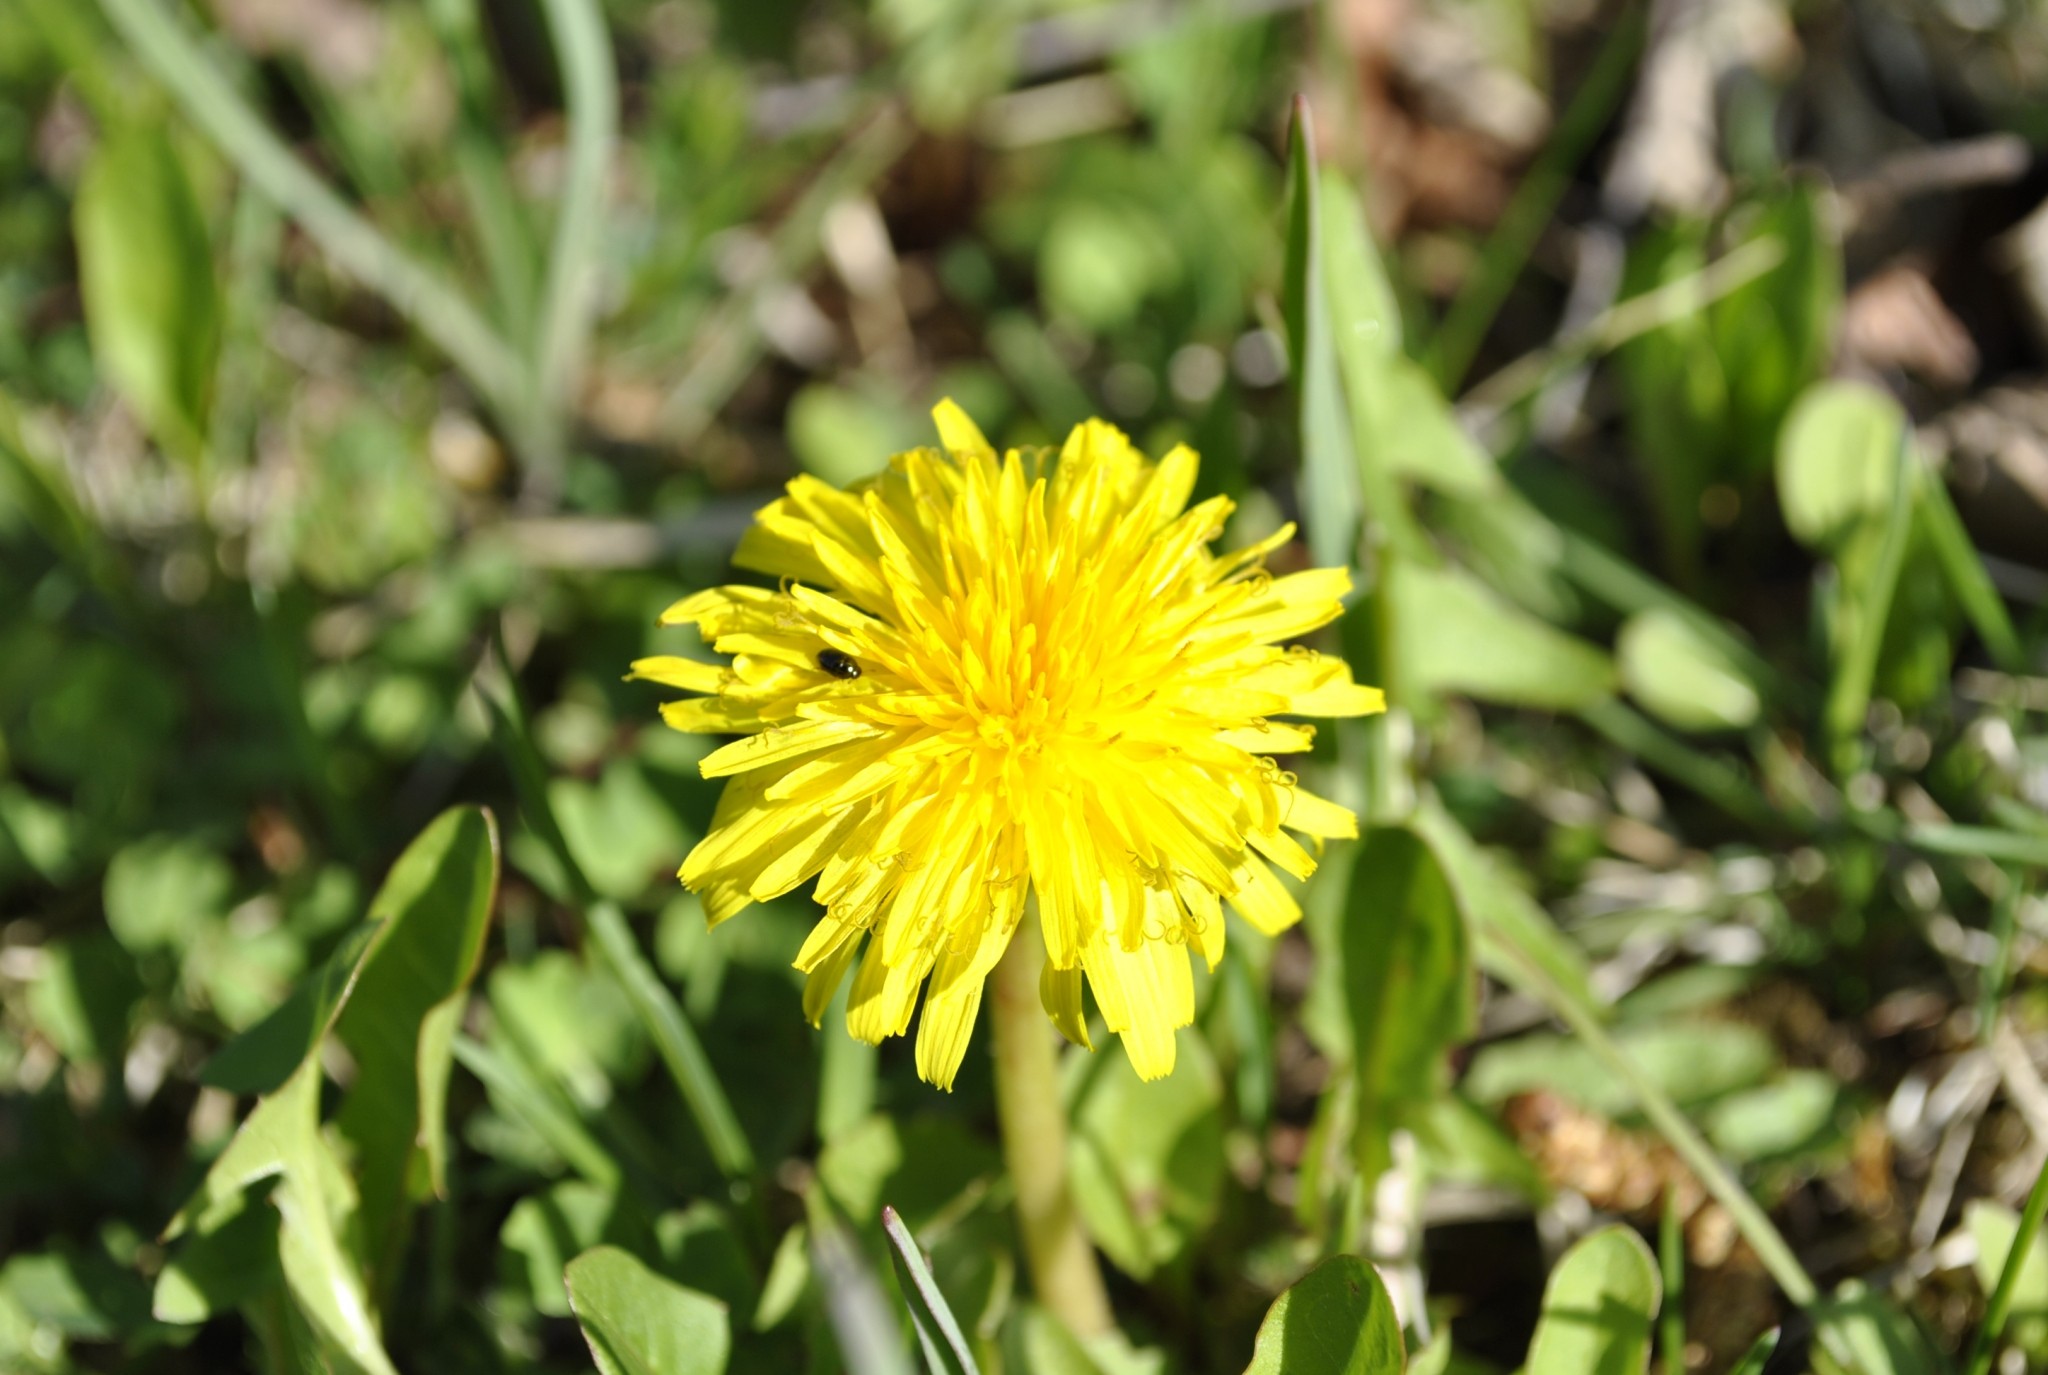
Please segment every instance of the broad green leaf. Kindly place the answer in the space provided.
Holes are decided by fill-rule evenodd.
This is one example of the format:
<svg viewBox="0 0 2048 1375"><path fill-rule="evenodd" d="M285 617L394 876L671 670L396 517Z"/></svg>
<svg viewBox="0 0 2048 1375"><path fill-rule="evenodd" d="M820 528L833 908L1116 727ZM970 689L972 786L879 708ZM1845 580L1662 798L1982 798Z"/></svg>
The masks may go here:
<svg viewBox="0 0 2048 1375"><path fill-rule="evenodd" d="M1814 388L1788 422L1779 456L1780 492L1793 532L1828 548L1835 558L1834 578L1822 584L1819 608L1826 626L1832 672L1822 713L1833 764L1839 773L1856 767L1856 740L1862 729L1893 619L1894 603L1913 546L1915 493L1919 469L1901 411L1889 399L1866 388L1830 383ZM1923 613L1904 624L1909 643L1921 624L1933 624ZM1936 655L1946 656L1945 635Z"/></svg>
<svg viewBox="0 0 2048 1375"><path fill-rule="evenodd" d="M1615 1035L1642 1073L1681 1105L1699 1104L1758 1084L1777 1067L1777 1055L1768 1037L1756 1028L1739 1023L1698 1020L1677 1020L1648 1026L1624 1026ZM1542 1088L1557 1092L1609 1118L1625 1116L1637 1106L1627 1088L1602 1069L1600 1061L1581 1042L1563 1035L1536 1033L1487 1046L1475 1056L1461 1084L1479 1103L1497 1103L1516 1094Z"/></svg>
<svg viewBox="0 0 2048 1375"><path fill-rule="evenodd" d="M203 448L221 329L221 307L207 227L183 165L164 128L156 124L140 124L115 131L95 152L81 179L73 213L88 331L98 366L162 444L184 459L196 460Z"/></svg>
<svg viewBox="0 0 2048 1375"><path fill-rule="evenodd" d="M1639 1375L1646 1369L1652 1345L1652 1319L1660 1300L1661 1285L1655 1259L1646 1243L1634 1231L1616 1225L1591 1234L1570 1247L1549 1276L1526 1368L1527 1375Z"/></svg>
<svg viewBox="0 0 2048 1375"><path fill-rule="evenodd" d="M1816 1329L1812 1361L1820 1375L1940 1375L1947 1367L1910 1315L1882 1294L1873 1291L1858 1280L1844 1282L1834 1295L1815 1304L1811 1311Z"/></svg>
<svg viewBox="0 0 2048 1375"><path fill-rule="evenodd" d="M1498 498L1503 484L1492 460L1460 423L1426 368L1404 356L1390 359L1370 389L1368 401L1353 401L1365 414L1358 427L1362 461L1384 463L1390 471L1445 495L1484 499Z"/></svg>
<svg viewBox="0 0 2048 1375"><path fill-rule="evenodd" d="M131 1010L143 991L129 953L102 932L46 944L42 973L28 985L25 1006L32 1024L73 1064L119 1067L127 1051Z"/></svg>
<svg viewBox="0 0 2048 1375"><path fill-rule="evenodd" d="M2014 1288L2006 1328L2006 1337L2036 1362L2048 1359L2048 1238L2037 1232L2021 1261ZM2008 1207L1989 1200L1974 1200L1965 1207L1962 1222L1976 1244L1975 1271L1982 1290L1987 1297L1995 1291L2009 1258L2019 1229L2020 1216Z"/></svg>
<svg viewBox="0 0 2048 1375"><path fill-rule="evenodd" d="M1407 829L1375 829L1366 836L1353 865L1342 952L1359 1120L1354 1139L1360 1178L1368 1188L1388 1164L1390 1134L1444 1087L1446 1052L1471 1033L1473 979L1465 924L1437 858L1423 841Z"/></svg>
<svg viewBox="0 0 2048 1375"><path fill-rule="evenodd" d="M1775 1081L1735 1094L1715 1105L1703 1122L1710 1140L1722 1154L1738 1162L1766 1161L1809 1154L1839 1140L1836 1122L1841 1103L1840 1087L1833 1076L1820 1070L1791 1070Z"/></svg>
<svg viewBox="0 0 2048 1375"><path fill-rule="evenodd" d="M1898 472L1896 456L1906 418L1895 401L1869 384L1851 381L1825 381L1807 390L1790 413L1779 436L1776 459L1778 498L1788 529L1802 542L1821 549L1835 549L1858 528L1883 516L1892 502Z"/></svg>
<svg viewBox="0 0 2048 1375"><path fill-rule="evenodd" d="M1617 637L1616 652L1621 679L1629 694L1646 709L1677 729L1700 732L1741 729L1755 722L1762 708L1759 690L1717 646L1697 633L1691 623L1671 611L1653 609L1628 618Z"/></svg>
<svg viewBox="0 0 2048 1375"><path fill-rule="evenodd" d="M242 1206L213 1221L209 1230L194 1233L165 1266L157 1278L152 1303L153 1315L163 1323L195 1324L231 1310L279 1280L279 1214L262 1196L260 1186L244 1192Z"/></svg>
<svg viewBox="0 0 2048 1375"><path fill-rule="evenodd" d="M475 807L445 811L401 854L371 906L369 919L379 923L350 996L340 1011L334 1030L356 1061L358 1074L336 1120L337 1130L352 1145L362 1206L358 1221L363 1253L379 1276L396 1265L405 1216L414 1203L442 1192L446 1153L445 1102L454 1027L478 964L496 893L499 863L497 829L491 813Z"/></svg>
<svg viewBox="0 0 2048 1375"><path fill-rule="evenodd" d="M622 1202L619 1189L572 1179L518 1200L499 1231L503 1267L516 1273L538 1312L553 1317L569 1317L571 1310L564 1275L568 1261L598 1245L609 1245L646 1258L653 1252L655 1240L641 1209L633 1202Z"/></svg>
<svg viewBox="0 0 2048 1375"><path fill-rule="evenodd" d="M915 447L925 441L928 423L899 402L888 402L866 392L814 382L800 389L790 401L785 422L790 447L806 471L835 486L845 487L876 474L886 465L889 455Z"/></svg>
<svg viewBox="0 0 2048 1375"><path fill-rule="evenodd" d="M109 865L102 891L108 926L125 947L139 955L162 949L182 950L196 941L203 927L228 912L234 877L227 861L210 849L183 837L157 836L129 845L118 853Z"/></svg>
<svg viewBox="0 0 2048 1375"><path fill-rule="evenodd" d="M129 1267L121 1265L100 1248L88 1249L60 1239L49 1250L15 1255L0 1268L0 1294L24 1311L31 1322L52 1328L70 1337L92 1340L116 1340L131 1336L147 1322L147 1297L142 1279Z"/></svg>
<svg viewBox="0 0 2048 1375"><path fill-rule="evenodd" d="M884 1233L890 1246L891 1257L929 1375L978 1375L978 1368L971 1349L915 1238L893 1208L885 1206L881 1214Z"/></svg>
<svg viewBox="0 0 2048 1375"><path fill-rule="evenodd" d="M396 1375L378 1334L368 1292L344 1244L338 1223L355 1212L353 1192L320 1131L318 1117L322 1077L318 1057L311 1055L280 1089L260 1101L206 1176L200 1190L173 1221L168 1233L173 1239L190 1231L203 1238L216 1234L243 1213L247 1188L275 1179L268 1201L279 1213L278 1252L287 1286L317 1337L368 1375ZM176 1310L181 1301L191 1311L190 1297L175 1287L159 1296Z"/></svg>
<svg viewBox="0 0 2048 1375"><path fill-rule="evenodd" d="M1383 1283L1372 1266L1353 1256L1337 1256L1325 1261L1275 1299L1259 1329L1252 1359L1244 1375L1401 1375L1406 1360L1399 1320Z"/></svg>
<svg viewBox="0 0 2048 1375"><path fill-rule="evenodd" d="M1506 704L1566 710L1595 703L1612 693L1615 674L1609 658L1595 646L1548 625L1502 599L1465 571L1404 563L1388 568L1387 577L1394 623L1394 655L1401 662L1403 681L1426 693L1459 693Z"/></svg>
<svg viewBox="0 0 2048 1375"><path fill-rule="evenodd" d="M1142 1082L1125 1057L1075 1057L1066 1061L1068 1073L1087 1082L1074 1106L1069 1158L1076 1204L1098 1244L1118 1267L1141 1279L1181 1255L1213 1222L1221 1199L1224 1170L1221 1076L1204 1039L1192 1028L1179 1033L1177 1067L1164 1081Z"/></svg>
<svg viewBox="0 0 2048 1375"><path fill-rule="evenodd" d="M1312 555L1319 565L1350 566L1355 560L1362 508L1358 470L1328 316L1318 170L1312 121L1306 100L1296 99L1289 145L1289 181L1283 309L1289 332L1289 357L1300 407L1302 458L1301 492L1305 526Z"/></svg>
<svg viewBox="0 0 2048 1375"><path fill-rule="evenodd" d="M760 1297L752 1318L752 1327L757 1332L770 1330L781 1324L794 1310L811 1282L812 1270L807 1227L801 1222L789 1228L778 1243L761 1286Z"/></svg>
<svg viewBox="0 0 2048 1375"><path fill-rule="evenodd" d="M601 1375L723 1375L732 1345L726 1305L666 1279L620 1248L602 1245L585 1252L567 1267L566 1284L573 1309Z"/></svg>
<svg viewBox="0 0 2048 1375"><path fill-rule="evenodd" d="M1475 1105L1462 1092L1443 1093L1424 1105L1412 1123L1428 1178L1478 1182L1509 1189L1537 1202L1547 1199L1550 1188L1539 1169L1493 1117Z"/></svg>

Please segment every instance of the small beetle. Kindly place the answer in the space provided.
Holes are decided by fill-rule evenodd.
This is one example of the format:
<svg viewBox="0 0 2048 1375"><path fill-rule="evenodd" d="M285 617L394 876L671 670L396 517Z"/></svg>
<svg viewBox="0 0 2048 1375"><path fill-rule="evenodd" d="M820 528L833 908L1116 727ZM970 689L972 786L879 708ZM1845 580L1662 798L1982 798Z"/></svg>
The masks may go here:
<svg viewBox="0 0 2048 1375"><path fill-rule="evenodd" d="M824 671L836 678L844 680L853 680L862 677L862 669L854 659L837 649L828 648L819 652L817 659L818 666Z"/></svg>

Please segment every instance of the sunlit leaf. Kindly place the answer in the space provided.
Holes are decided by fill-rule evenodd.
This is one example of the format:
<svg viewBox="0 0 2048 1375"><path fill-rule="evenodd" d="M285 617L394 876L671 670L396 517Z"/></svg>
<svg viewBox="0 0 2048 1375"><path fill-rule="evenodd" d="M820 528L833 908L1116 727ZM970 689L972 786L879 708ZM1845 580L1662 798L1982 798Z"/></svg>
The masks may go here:
<svg viewBox="0 0 2048 1375"><path fill-rule="evenodd" d="M196 458L203 444L221 334L221 307L207 227L184 168L163 126L145 123L117 131L97 149L80 182L74 215L87 320L97 363L160 441L183 458Z"/></svg>
<svg viewBox="0 0 2048 1375"><path fill-rule="evenodd" d="M1373 1267L1356 1257L1340 1256L1326 1260L1276 1299L1259 1328L1254 1353L1244 1375L1400 1375L1406 1361L1400 1323L1384 1285Z"/></svg>
<svg viewBox="0 0 2048 1375"><path fill-rule="evenodd" d="M567 1267L566 1281L570 1302L601 1375L723 1375L732 1345L726 1305L665 1279L629 1254L612 1246L599 1246L580 1255Z"/></svg>
<svg viewBox="0 0 2048 1375"><path fill-rule="evenodd" d="M1624 1227L1608 1227L1579 1240L1561 1257L1548 1280L1526 1368L1528 1375L1639 1375L1646 1370L1652 1343L1652 1322L1662 1291L1655 1258L1639 1235Z"/></svg>

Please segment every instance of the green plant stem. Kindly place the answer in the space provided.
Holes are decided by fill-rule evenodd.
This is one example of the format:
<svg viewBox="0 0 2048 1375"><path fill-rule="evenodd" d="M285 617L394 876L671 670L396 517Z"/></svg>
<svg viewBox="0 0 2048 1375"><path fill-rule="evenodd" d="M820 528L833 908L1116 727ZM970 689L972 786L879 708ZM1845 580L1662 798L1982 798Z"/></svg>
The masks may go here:
<svg viewBox="0 0 2048 1375"><path fill-rule="evenodd" d="M1547 225L1573 173L1599 135L1622 96L1645 33L1645 6L1637 3L1616 24L1538 158L1515 191L1481 253L1478 268L1465 283L1429 344L1431 369L1446 393L1454 395L1496 316Z"/></svg>
<svg viewBox="0 0 2048 1375"><path fill-rule="evenodd" d="M1658 1320L1663 1374L1684 1375L1686 1342L1684 1314L1685 1248L1682 1217L1674 1190L1667 1189L1660 1219L1658 1252L1662 1281L1662 1292Z"/></svg>
<svg viewBox="0 0 2048 1375"><path fill-rule="evenodd" d="M992 977L992 1011L997 1103L1005 1158L1014 1187L1016 1212L1034 1288L1040 1302L1078 1337L1089 1338L1114 1330L1114 1320L1096 1256L1080 1221L1067 1182L1067 1124L1059 1086L1053 1030L1040 1007L1039 974L1045 956L1034 919L1026 917Z"/></svg>
<svg viewBox="0 0 2048 1375"><path fill-rule="evenodd" d="M597 296L606 181L617 137L619 98L613 53L603 17L594 0L543 0L543 6L562 72L568 123L567 171L562 187L534 356L540 416L547 429L527 479L545 493L560 482L564 423L585 365Z"/></svg>
<svg viewBox="0 0 2048 1375"><path fill-rule="evenodd" d="M2044 1169L2030 1190L2009 1252L1994 1291L1988 1303L1984 1319L1974 1338L1963 1367L1965 1375L1988 1375L2011 1308L2020 1272L2048 1212L2048 1169Z"/></svg>
<svg viewBox="0 0 2048 1375"><path fill-rule="evenodd" d="M1801 1308L1812 1305L1818 1297L1817 1287L1774 1225L1681 1111L1610 1036L1593 1009L1564 994L1544 969L1525 956L1522 961L1530 987L1629 1091L1642 1112L1728 1214L1786 1297Z"/></svg>
<svg viewBox="0 0 2048 1375"><path fill-rule="evenodd" d="M338 265L384 299L454 362L520 434L531 426L527 369L517 354L461 294L405 254L301 163L250 107L202 51L198 42L157 0L100 0L103 11L139 61L167 88L187 116L259 190L293 218Z"/></svg>

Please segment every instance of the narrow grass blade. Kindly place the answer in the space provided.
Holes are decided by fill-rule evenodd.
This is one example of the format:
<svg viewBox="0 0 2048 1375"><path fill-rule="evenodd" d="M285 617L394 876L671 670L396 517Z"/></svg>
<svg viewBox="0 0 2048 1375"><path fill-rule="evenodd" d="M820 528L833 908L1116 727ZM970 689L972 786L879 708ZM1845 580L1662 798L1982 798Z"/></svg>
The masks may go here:
<svg viewBox="0 0 2048 1375"><path fill-rule="evenodd" d="M902 1342L899 1319L890 1306L882 1288L843 1222L836 1216L819 1187L814 1186L805 1193L814 1271L824 1296L826 1313L848 1375L913 1375L913 1366Z"/></svg>
<svg viewBox="0 0 2048 1375"><path fill-rule="evenodd" d="M453 1057L491 1090L498 1103L521 1118L579 1174L592 1183L608 1189L618 1188L622 1172L615 1158L585 1130L583 1126L519 1066L473 1038L458 1034L452 1041Z"/></svg>
<svg viewBox="0 0 2048 1375"><path fill-rule="evenodd" d="M1984 1319L1973 1340L1963 1367L1965 1375L1989 1375L1998 1344L2003 1334L2023 1267L2048 1212L2048 1169L2043 1169L2030 1191L1997 1284L1988 1302Z"/></svg>
<svg viewBox="0 0 2048 1375"><path fill-rule="evenodd" d="M1986 858L1994 861L2048 867L2048 836L2033 835L1987 827L1928 823L1908 826L1901 837L1914 848L1934 853Z"/></svg>
<svg viewBox="0 0 2048 1375"><path fill-rule="evenodd" d="M916 1240L893 1207L883 1207L882 1226L892 1249L892 1259L930 1375L979 1375L977 1364L960 1326L933 1277Z"/></svg>
<svg viewBox="0 0 2048 1375"><path fill-rule="evenodd" d="M670 992L641 951L621 911L611 902L593 903L585 913L587 931L623 987L637 1016L648 1030L662 1058L704 1136L718 1168L730 1179L743 1179L755 1173L755 1157L728 1098L696 1034Z"/></svg>
<svg viewBox="0 0 2048 1375"><path fill-rule="evenodd" d="M602 12L593 0L543 0L543 8L561 69L567 107L567 167L560 197L539 330L534 346L535 373L551 445L561 442L558 428L570 405L585 365L597 301L606 200L605 187L617 138L619 97L614 56ZM559 482L559 471L535 474L544 483ZM559 463L561 453L543 453L544 462Z"/></svg>
<svg viewBox="0 0 2048 1375"><path fill-rule="evenodd" d="M339 266L380 296L445 353L492 403L512 418L524 415L527 370L517 354L460 293L399 249L312 172L275 135L206 56L188 28L157 0L101 0L101 8L139 61L168 89L182 110L252 183L289 213Z"/></svg>
<svg viewBox="0 0 2048 1375"><path fill-rule="evenodd" d="M1781 1339L1782 1329L1772 1328L1761 1335L1745 1354L1729 1375L1762 1375L1771 1357L1776 1351Z"/></svg>
<svg viewBox="0 0 2048 1375"><path fill-rule="evenodd" d="M1289 187L1283 308L1288 322L1290 360L1300 404L1303 516L1310 547L1317 564L1350 566L1355 560L1363 504L1325 296L1321 216L1313 125L1306 99L1296 98L1289 144Z"/></svg>

